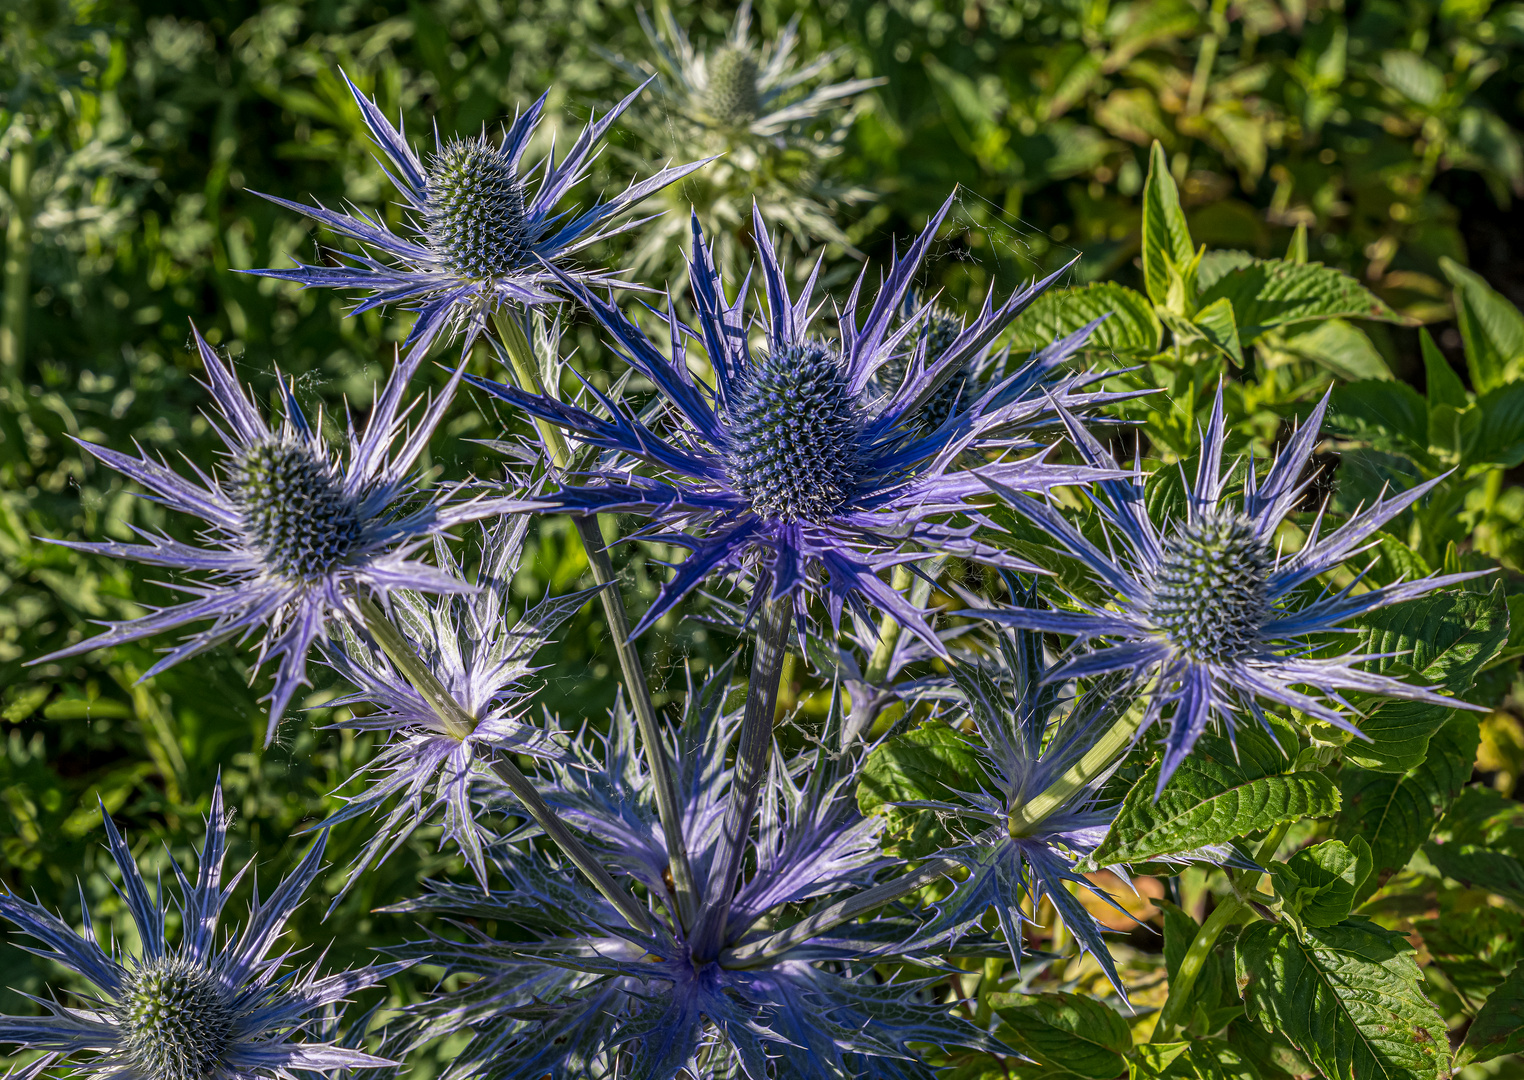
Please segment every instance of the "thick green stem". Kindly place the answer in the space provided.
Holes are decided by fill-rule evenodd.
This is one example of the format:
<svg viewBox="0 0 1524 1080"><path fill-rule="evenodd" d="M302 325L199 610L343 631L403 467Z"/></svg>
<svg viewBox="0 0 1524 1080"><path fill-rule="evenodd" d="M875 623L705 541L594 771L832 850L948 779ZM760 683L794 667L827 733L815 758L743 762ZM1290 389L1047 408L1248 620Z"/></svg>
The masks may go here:
<svg viewBox="0 0 1524 1080"><path fill-rule="evenodd" d="M1169 995L1157 1021L1150 1041L1154 1043L1169 1042L1181 1025L1196 982L1221 933L1229 926L1253 914L1253 909L1237 894L1223 899L1199 929L1170 984ZM1256 860L1262 864L1274 855L1289 828L1289 821L1274 828L1256 853ZM1241 892L1257 885L1259 874L1252 871L1236 882L1236 891Z"/></svg>
<svg viewBox="0 0 1524 1080"><path fill-rule="evenodd" d="M771 756L775 710L787 640L792 625L793 597L786 595L762 604L751 673L726 811L708 883L708 889L699 923L691 939L697 953L718 953L723 942L729 908L745 847L744 842L757 808L761 784L765 781Z"/></svg>
<svg viewBox="0 0 1524 1080"><path fill-rule="evenodd" d="M9 189L10 202L5 251L3 298L0 302L0 368L15 371L21 364L24 352L27 316L31 298L30 272L33 242L33 208L31 194L33 148L29 141L17 140L11 147Z"/></svg>
<svg viewBox="0 0 1524 1080"><path fill-rule="evenodd" d="M1145 714L1143 709L1135 707L1126 712L1076 763L1048 788L1035 797L1012 809L1009 819L1009 831L1014 838L1029 835L1034 827L1060 809L1106 770L1117 756L1131 745Z"/></svg>
<svg viewBox="0 0 1524 1080"><path fill-rule="evenodd" d="M648 934L651 928L647 914L633 896L619 886L608 872L558 818L527 777L507 758L482 747L486 763L505 784L549 837L634 928ZM357 601L367 629L386 654L433 709L447 735L462 740L470 736L476 727L477 720L464 710L424 662L402 634L371 600L360 596Z"/></svg>
<svg viewBox="0 0 1524 1080"><path fill-rule="evenodd" d="M899 621L891 615L885 615L881 623L878 640L864 674L865 682L874 687L882 682L887 675L894 652L903 629ZM894 567L891 578L891 587L898 592L905 592L912 584L912 574L908 566L902 565Z"/></svg>
<svg viewBox="0 0 1524 1080"><path fill-rule="evenodd" d="M631 627L597 517L574 517L574 523L584 548L592 576L598 585L607 623L640 733L649 770L653 778L658 813L666 840L679 922L690 927L697 911L697 893L689 859L671 765L668 761L640 656L630 634ZM534 354L520 321L500 311L493 318L519 388L527 393L545 394ZM564 471L571 461L570 450L563 434L553 425L539 420L535 421L555 469Z"/></svg>

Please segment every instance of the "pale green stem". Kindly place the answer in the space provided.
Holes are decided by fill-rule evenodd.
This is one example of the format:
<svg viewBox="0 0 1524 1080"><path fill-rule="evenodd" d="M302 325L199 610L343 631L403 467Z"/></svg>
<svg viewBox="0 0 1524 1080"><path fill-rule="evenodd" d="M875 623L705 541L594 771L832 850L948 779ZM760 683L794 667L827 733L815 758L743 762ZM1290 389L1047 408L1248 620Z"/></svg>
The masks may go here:
<svg viewBox="0 0 1524 1080"><path fill-rule="evenodd" d="M27 316L31 299L30 272L33 243L33 209L31 195L33 148L29 142L19 140L11 146L9 187L10 210L6 233L3 298L0 302L0 368L16 371L24 355Z"/></svg>
<svg viewBox="0 0 1524 1080"><path fill-rule="evenodd" d="M1205 963L1223 930L1252 913L1253 909L1236 894L1223 899L1199 929L1171 982L1168 998L1158 1018L1150 1043L1169 1042L1182 1022L1184 1012ZM1273 829L1256 854L1256 861L1262 864L1273 857L1291 824L1287 821ZM1258 884L1259 873L1249 873L1237 883L1238 891L1246 890Z"/></svg>
<svg viewBox="0 0 1524 1080"><path fill-rule="evenodd" d="M482 747L486 763L505 784L549 837L636 930L649 934L651 927L647 914L633 896L619 886L608 872L558 818L530 781L509 758ZM359 596L357 602L367 629L386 654L433 709L447 735L462 741L474 732L478 721L463 709L395 626L370 599Z"/></svg>
<svg viewBox="0 0 1524 1080"><path fill-rule="evenodd" d="M761 786L766 778L772 752L774 719L783 661L793 616L793 598L787 594L779 599L764 601L759 618L755 648L726 811L712 864L707 893L697 928L690 939L698 950L718 952L723 942L730 905L745 848L744 841L757 808Z"/></svg>
<svg viewBox="0 0 1524 1080"><path fill-rule="evenodd" d="M898 620L886 614L881 623L878 640L864 674L865 683L875 687L884 680L888 672L892 657L903 629ZM891 578L891 587L898 592L905 592L912 583L912 573L907 565L899 565L894 568Z"/></svg>
<svg viewBox="0 0 1524 1080"><path fill-rule="evenodd" d="M1127 711L1083 756L1049 787L1033 798L1012 809L1009 819L1009 832L1012 837L1029 836L1034 827L1055 813L1104 772L1118 755L1131 745L1145 715L1144 709L1135 707Z"/></svg>
<svg viewBox="0 0 1524 1080"><path fill-rule="evenodd" d="M611 637L640 733L648 766L653 779L658 813L666 839L679 923L691 927L697 908L697 895L683 831L683 817L639 653L630 635L630 624L597 517L573 517L573 521L583 545L593 579L602 588L600 594ZM532 349L519 319L498 311L493 318L519 388L527 393L546 394ZM552 424L536 419L540 435L555 468L565 471L571 460L569 447L561 431Z"/></svg>

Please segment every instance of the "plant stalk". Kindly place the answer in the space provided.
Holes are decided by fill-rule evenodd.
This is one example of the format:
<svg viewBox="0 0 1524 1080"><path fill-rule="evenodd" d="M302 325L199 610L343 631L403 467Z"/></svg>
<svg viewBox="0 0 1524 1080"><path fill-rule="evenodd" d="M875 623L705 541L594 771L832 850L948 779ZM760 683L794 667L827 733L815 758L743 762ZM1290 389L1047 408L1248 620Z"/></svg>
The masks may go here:
<svg viewBox="0 0 1524 1080"><path fill-rule="evenodd" d="M651 929L647 914L633 896L621 887L556 815L526 776L506 756L493 754L489 749L481 747L488 765L518 799L547 835L635 929L648 934ZM367 629L390 659L432 707L448 735L463 740L474 732L477 721L462 708L394 625L368 597L357 597L357 602Z"/></svg>
<svg viewBox="0 0 1524 1080"><path fill-rule="evenodd" d="M631 637L631 627L597 517L572 517L596 585L602 586L600 597L654 783L658 813L666 839L679 923L690 927L697 912L697 892L690 864L671 765L668 761L639 653ZM533 351L520 320L499 311L492 317L520 390L545 395ZM536 418L536 424L555 469L563 472L571 461L570 449L562 432L553 425Z"/></svg>
<svg viewBox="0 0 1524 1080"><path fill-rule="evenodd" d="M1130 746L1144 718L1145 711L1136 707L1129 710L1068 770L1048 788L1032 799L1012 809L1009 819L1009 832L1012 837L1027 836L1041 822L1064 806L1076 793L1082 790L1107 769L1118 754Z"/></svg>
<svg viewBox="0 0 1524 1080"><path fill-rule="evenodd" d="M881 621L878 640L864 673L864 679L870 685L876 686L886 678L896 646L903 630L901 623L891 615L886 614ZM890 586L897 592L905 592L912 584L912 575L908 566L901 564L893 569Z"/></svg>
<svg viewBox="0 0 1524 1080"><path fill-rule="evenodd" d="M24 356L27 315L31 298L30 275L33 244L33 208L31 195L33 147L29 141L19 139L11 146L9 187L10 206L6 234L3 299L0 303L0 369L18 370Z"/></svg>
<svg viewBox="0 0 1524 1080"><path fill-rule="evenodd" d="M766 777L771 758L774 716L787 640L792 625L793 601L789 595L763 602L756 634L756 644L726 811L708 882L708 888L698 925L692 937L697 955L718 953L723 942L729 908L745 847L744 840L758 806L760 788Z"/></svg>

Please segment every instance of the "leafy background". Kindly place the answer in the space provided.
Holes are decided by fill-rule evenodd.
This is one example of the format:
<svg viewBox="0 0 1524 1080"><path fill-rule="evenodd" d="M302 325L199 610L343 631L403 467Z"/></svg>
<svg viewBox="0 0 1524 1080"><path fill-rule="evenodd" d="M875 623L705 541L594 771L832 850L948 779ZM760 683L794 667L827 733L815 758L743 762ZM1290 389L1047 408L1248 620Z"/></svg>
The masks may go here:
<svg viewBox="0 0 1524 1080"><path fill-rule="evenodd" d="M6 225L0 345L0 882L76 917L78 877L98 909L115 903L103 875L99 799L148 861L190 856L210 786L220 772L237 815L231 853L281 873L308 841L296 833L336 805L330 794L372 751L368 738L324 729L324 679L268 750L245 655L228 646L141 684L153 643L36 668L24 662L172 594L137 569L49 547L41 538L128 538L128 525L178 528L78 451L73 438L208 457L216 451L185 342L191 321L265 394L277 369L295 377L305 403L362 412L405 324L373 314L346 319L343 301L239 274L313 253L313 231L253 192L387 207L391 195L336 72L340 65L416 131L477 131L550 90L549 116L570 127L624 94L628 82L605 53L637 58L647 50L634 6L597 0L140 4L22 1L0 14L0 186ZM797 15L807 52L841 48L836 77L885 77L858 110L831 176L866 196L838 208L847 238L874 261L925 220L955 183L965 187L928 284L964 295L1078 258L1067 283L1107 282L1148 294L1140 227L1152 143L1177 184L1192 243L1270 258L1292 251L1354 275L1386 308L1337 349L1289 336L1243 335L1239 353L1273 390L1233 399L1242 435L1267 446L1319 388L1337 382L1338 500L1357 501L1384 480L1459 470L1428 519L1403 519L1387 552L1415 572L1485 557L1506 567L1510 610L1524 558L1524 420L1524 274L1524 221L1512 201L1524 192L1524 4L1180 0L846 1L818 5L758 4L764 34ZM407 935L412 922L372 911L408 893L420 874L452 867L423 836L362 883L325 925L316 901L296 920L299 943L331 943L330 963L346 963ZM569 715L597 715L610 701L600 613L590 604L545 663L545 703ZM1524 736L1508 695L1516 664L1498 662L1483 679L1488 704L1472 769L1480 790L1510 797L1524 762ZM478 443L502 430L490 410L459 408L430 451L439 476L496 475L502 460ZM584 567L562 521L541 525L522 595L574 588ZM672 623L642 642L656 679L679 680L678 660L715 656L730 645L702 625ZM42 983L41 964L0 943L0 1008L15 1012ZM586 192L683 148L648 144L625 132ZM620 554L627 594L649 598L660 571L648 549ZM1145 374L1192 410L1202 374L1155 364ZM699 39L722 35L730 15L676 2L672 12ZM1166 457L1191 424L1156 413L1145 430ZM363 821L337 830L332 855L341 867L364 836ZM584 369L604 365L595 339L576 324ZM1133 933L1143 963L1163 963L1159 937ZM1390 783L1433 786L1420 762ZM399 980L389 992L405 998L424 984ZM1486 942L1453 945L1473 960ZM837 243L831 265L856 265Z"/></svg>

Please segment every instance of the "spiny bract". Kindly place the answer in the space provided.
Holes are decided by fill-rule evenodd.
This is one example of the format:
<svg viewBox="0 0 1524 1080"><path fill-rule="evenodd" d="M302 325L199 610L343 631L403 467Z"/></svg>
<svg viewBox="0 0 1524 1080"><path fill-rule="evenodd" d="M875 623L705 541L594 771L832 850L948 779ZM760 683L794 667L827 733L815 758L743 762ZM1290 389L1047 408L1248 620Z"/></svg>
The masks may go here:
<svg viewBox="0 0 1524 1080"><path fill-rule="evenodd" d="M1150 613L1156 625L1182 654L1203 661L1225 661L1254 649L1270 606L1268 580L1273 561L1269 550L1249 520L1237 513L1220 512L1181 522L1174 533L1163 540L1162 557L1153 585Z"/></svg>
<svg viewBox="0 0 1524 1080"><path fill-rule="evenodd" d="M534 238L526 220L524 187L511 156L483 139L453 140L441 147L430 161L425 192L428 243L442 266L467 280L485 280L502 276L526 265L532 259Z"/></svg>
<svg viewBox="0 0 1524 1080"><path fill-rule="evenodd" d="M249 446L236 463L230 485L233 500L241 512L244 533L251 546L259 550L278 574L292 581L311 582L332 572L357 548L364 532L355 499L344 490L343 479L332 462L304 441L274 440Z"/></svg>
<svg viewBox="0 0 1524 1080"><path fill-rule="evenodd" d="M726 467L735 489L750 500L754 510L764 518L783 521L817 520L830 516L856 494L860 477L863 418L838 355L824 342L814 339L765 353L740 386L732 407Z"/></svg>

